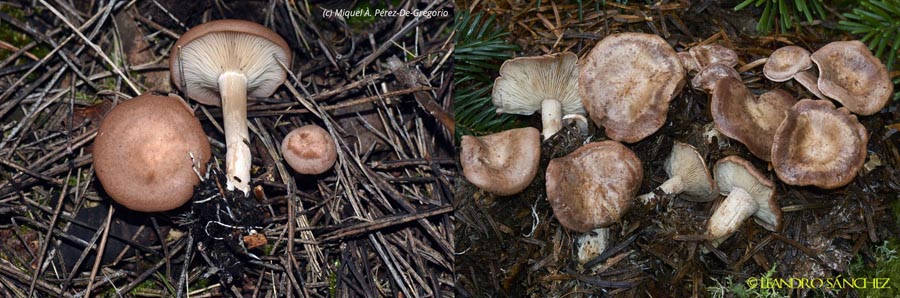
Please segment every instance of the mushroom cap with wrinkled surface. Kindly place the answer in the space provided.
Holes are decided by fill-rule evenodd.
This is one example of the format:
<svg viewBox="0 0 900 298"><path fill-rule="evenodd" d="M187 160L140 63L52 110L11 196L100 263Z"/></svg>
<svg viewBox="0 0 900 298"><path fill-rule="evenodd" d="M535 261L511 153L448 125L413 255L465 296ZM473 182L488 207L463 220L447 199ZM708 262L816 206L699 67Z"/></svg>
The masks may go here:
<svg viewBox="0 0 900 298"><path fill-rule="evenodd" d="M681 177L684 189L681 193L682 198L689 201L700 202L705 202L713 200L718 196L718 190L703 158L695 147L688 144L676 141L673 145L673 149L665 162L665 171L669 177Z"/></svg>
<svg viewBox="0 0 900 298"><path fill-rule="evenodd" d="M326 130L319 126L315 125L306 125L295 129L286 135L281 144L281 151L286 162L297 172L303 174L320 174L329 170L335 163L337 156L337 150L336 145L332 137Z"/></svg>
<svg viewBox="0 0 900 298"><path fill-rule="evenodd" d="M682 64L686 71L693 72L702 71L710 65L717 63L723 64L729 67L735 67L738 63L738 57L735 51L719 44L705 44L692 47L685 52L680 52L677 54Z"/></svg>
<svg viewBox="0 0 900 298"><path fill-rule="evenodd" d="M773 167L779 179L788 184L801 186L812 185L825 189L832 189L844 186L854 179L864 163L867 155L866 147L868 140L867 130L846 107L836 109L833 103L827 100L819 100L803 99L792 107L776 132L771 154Z"/></svg>
<svg viewBox="0 0 900 298"><path fill-rule="evenodd" d="M505 61L500 70L500 76L495 79L492 94L492 101L498 113L530 115L541 109L543 101L547 99L557 100L561 103L563 114L585 114L577 89L578 69L577 63L578 57L574 53L564 52L555 54L530 57L521 57Z"/></svg>
<svg viewBox="0 0 900 298"><path fill-rule="evenodd" d="M716 163L714 171L715 178L721 194L726 195L730 194L734 189L739 188L750 194L756 204L759 208L753 214L754 219L758 224L771 231L778 231L781 227L782 221L782 211L777 201L776 201L774 184L765 175L760 172L748 161L738 156L727 156Z"/></svg>
<svg viewBox="0 0 900 298"><path fill-rule="evenodd" d="M638 33L621 33L608 36L599 42L582 62L578 87L585 108L593 121L599 126L603 126L609 138L619 141L631 143L637 142L656 132L665 122L670 101L682 88L685 82L685 71L672 47L657 35Z"/></svg>
<svg viewBox="0 0 900 298"><path fill-rule="evenodd" d="M565 156L551 160L547 168L546 177L546 189L547 197L556 217L565 228L580 232L586 232L601 227L605 227L617 222L632 205L636 194L639 189L643 175L641 162L635 153L617 141L602 141L585 145Z"/></svg>
<svg viewBox="0 0 900 298"><path fill-rule="evenodd" d="M172 79L176 87L184 92L188 97L204 104L220 106L221 102L218 79L221 74L229 71L242 73L247 79L247 91L249 97L268 97L284 82L286 75L279 62L290 68L291 61L291 49L285 40L275 32L257 23L241 20L215 20L196 26L181 36L172 47L169 62Z"/></svg>
<svg viewBox="0 0 900 298"><path fill-rule="evenodd" d="M744 144L756 156L767 161L771 160L771 149L775 133L785 114L797 101L787 92L779 89L775 89L756 97L750 91L742 82L730 77L718 80L712 95L711 110L716 129L725 135Z"/></svg>
<svg viewBox="0 0 900 298"><path fill-rule="evenodd" d="M118 203L132 210L146 212L155 212L175 209L191 199L194 188L200 181L193 168L195 164L199 173L205 173L205 166L211 157L210 145L199 121L182 99L174 96L161 96L145 94L119 104L106 115L101 124L93 145L93 164L98 178L107 194Z"/></svg>
<svg viewBox="0 0 900 298"><path fill-rule="evenodd" d="M485 191L498 195L505 196L515 194L525 189L535 177L539 165L541 136L537 129L530 127L514 129L480 137L463 136L461 143L460 160L464 175L468 181Z"/></svg>
<svg viewBox="0 0 900 298"><path fill-rule="evenodd" d="M810 51L797 46L785 46L774 51L768 58L763 68L764 76L770 80L777 82L781 82L788 81L798 73L809 69L813 66L810 57Z"/></svg>
<svg viewBox="0 0 900 298"><path fill-rule="evenodd" d="M854 114L863 115L872 115L884 107L893 93L893 84L885 66L863 43L854 40L833 42L828 44L812 54L811 59L819 68L818 88L822 94L839 102Z"/></svg>
<svg viewBox="0 0 900 298"><path fill-rule="evenodd" d="M691 80L691 84L692 88L703 91L707 93L711 93L719 79L727 77L731 77L741 81L741 76L733 67L720 63L714 63L709 65L694 76Z"/></svg>

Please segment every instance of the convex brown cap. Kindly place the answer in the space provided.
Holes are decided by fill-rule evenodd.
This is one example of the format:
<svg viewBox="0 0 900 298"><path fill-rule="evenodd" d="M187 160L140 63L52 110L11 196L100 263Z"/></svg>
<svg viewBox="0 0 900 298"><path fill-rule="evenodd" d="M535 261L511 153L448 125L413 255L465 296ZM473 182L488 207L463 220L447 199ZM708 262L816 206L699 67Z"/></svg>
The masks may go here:
<svg viewBox="0 0 900 298"><path fill-rule="evenodd" d="M817 97L824 98L818 87L817 79L809 51L800 47L794 46L785 46L774 51L767 59L763 69L764 76L770 80L777 82L782 82L794 79Z"/></svg>
<svg viewBox="0 0 900 298"><path fill-rule="evenodd" d="M728 156L718 161L715 166L715 179L722 194L727 196L709 219L707 230L712 239L713 246L717 246L737 230L746 218L753 216L755 221L766 229L772 231L778 231L782 223L782 211L775 198L775 191L774 184L754 167L750 162L737 156Z"/></svg>
<svg viewBox="0 0 900 298"><path fill-rule="evenodd" d="M635 153L617 141L602 141L585 145L566 156L551 160L546 171L546 188L547 196L556 217L565 228L580 232L587 232L596 228L608 226L618 221L632 205L642 180L643 174L641 162Z"/></svg>
<svg viewBox="0 0 900 298"><path fill-rule="evenodd" d="M672 47L657 35L638 33L621 33L611 35L600 41L587 56L582 64L579 79L579 90L585 108L593 121L599 126L603 126L608 137L614 140L631 143L637 142L657 131L665 122L670 101L680 91L684 84L685 71Z"/></svg>
<svg viewBox="0 0 900 298"><path fill-rule="evenodd" d="M686 52L679 52L678 55L684 68L690 72L694 72L701 71L705 68L715 63L720 63L732 68L738 64L738 57L735 51L719 44L706 44L692 47Z"/></svg>
<svg viewBox="0 0 900 298"><path fill-rule="evenodd" d="M711 106L711 111L714 121L717 130L723 134L746 145L755 156L767 161L771 160L770 155L774 136L778 126L785 117L785 112L791 108L796 101L790 94L785 91L778 89L773 90L756 97L750 91L741 81L728 76L718 81L712 95Z"/></svg>
<svg viewBox="0 0 900 298"><path fill-rule="evenodd" d="M691 80L691 84L692 88L711 94L717 82L721 79L727 77L731 77L740 81L742 76L731 66L720 63L713 63L697 73Z"/></svg>
<svg viewBox="0 0 900 298"><path fill-rule="evenodd" d="M109 112L101 123L93 148L93 161L96 174L107 194L120 204L135 211L154 212L175 209L191 199L195 185L199 184L199 178L192 167L197 166L197 170L204 173L211 154L209 142L198 120L180 97L145 94L121 103Z"/></svg>
<svg viewBox="0 0 900 298"><path fill-rule="evenodd" d="M855 115L852 115L846 107L836 109L830 101L803 99L793 106L775 133L771 156L774 169L780 180L791 185L812 185L826 189L842 187L853 180L864 163L867 155L866 147L868 140L868 134L865 127L859 123Z"/></svg>
<svg viewBox="0 0 900 298"><path fill-rule="evenodd" d="M850 111L859 115L872 115L884 107L893 93L893 86L886 68L871 52L864 44L858 41L841 41L830 43L812 54L811 59L815 62L819 69L818 87L822 94L839 102Z"/></svg>
<svg viewBox="0 0 900 298"><path fill-rule="evenodd" d="M518 193L525 189L535 177L539 166L541 137L539 132L534 128L528 127L509 130L481 137L463 136L461 144L460 160L464 175L468 181L485 191L498 195L505 196Z"/></svg>
<svg viewBox="0 0 900 298"><path fill-rule="evenodd" d="M295 129L286 135L281 144L281 150L285 160L296 172L303 174L320 174L326 172L334 165L337 156L336 145L332 137L326 130L319 126L315 125L307 125Z"/></svg>

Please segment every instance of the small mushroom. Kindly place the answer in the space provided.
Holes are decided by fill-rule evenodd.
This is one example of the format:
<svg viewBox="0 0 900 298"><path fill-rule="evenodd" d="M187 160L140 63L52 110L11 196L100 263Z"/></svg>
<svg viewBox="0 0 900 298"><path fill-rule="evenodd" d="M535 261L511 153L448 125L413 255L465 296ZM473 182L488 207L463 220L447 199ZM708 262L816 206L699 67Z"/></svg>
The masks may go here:
<svg viewBox="0 0 900 298"><path fill-rule="evenodd" d="M733 50L718 44L706 44L692 47L686 52L677 53L686 71L691 72L696 72L701 71L710 65L717 63L723 64L732 68L738 64L738 58L737 53Z"/></svg>
<svg viewBox="0 0 900 298"><path fill-rule="evenodd" d="M229 190L237 189L243 191L246 196L249 192L251 157L247 124L247 97L269 97L287 77L280 64L290 65L291 51L287 43L278 34L259 24L241 20L219 20L205 23L195 27L182 35L172 48L169 61L171 75L176 87L183 91L185 95L203 104L222 106L226 148L226 185Z"/></svg>
<svg viewBox="0 0 900 298"><path fill-rule="evenodd" d="M587 144L565 156L551 160L546 170L546 189L547 197L556 217L564 227L574 231L587 232L597 228L606 227L618 221L631 206L640 186L643 175L640 159L628 148L616 141L601 141Z"/></svg>
<svg viewBox="0 0 900 298"><path fill-rule="evenodd" d="M665 171L670 178L660 185L657 189L668 195L675 194L681 194L683 199L696 202L705 202L713 200L718 196L718 190L714 181L707 168L705 161L696 148L688 144L676 141L669 156L665 162ZM655 191L641 196L637 198L646 204L656 197Z"/></svg>
<svg viewBox="0 0 900 298"><path fill-rule="evenodd" d="M281 144L281 150L285 160L296 172L303 174L320 174L329 170L335 163L337 156L337 151L335 143L332 137L326 130L319 126L315 125L307 125L295 129L286 135Z"/></svg>
<svg viewBox="0 0 900 298"><path fill-rule="evenodd" d="M585 108L593 121L599 126L603 126L609 138L619 141L631 143L637 142L657 131L665 122L670 101L680 91L684 84L685 71L672 47L657 35L638 33L621 33L608 36L599 42L587 56L581 66L578 88Z"/></svg>
<svg viewBox="0 0 900 298"><path fill-rule="evenodd" d="M541 135L535 128L528 127L526 128L513 129L481 137L463 136L461 142L460 160L464 175L468 181L482 189L495 195L506 196L518 193L525 189L535 177L539 166Z"/></svg>
<svg viewBox="0 0 900 298"><path fill-rule="evenodd" d="M541 110L542 118L542 134L546 140L562 128L561 120L564 114L585 114L584 109L577 92L578 57L574 53L565 52L556 54L532 57L521 57L504 62L500 70L500 76L495 80L492 93L493 103L496 107L498 113L529 115Z"/></svg>
<svg viewBox="0 0 900 298"><path fill-rule="evenodd" d="M763 68L764 76L770 80L777 82L782 82L794 79L815 95L819 97L824 98L819 89L816 76L812 68L813 66L809 51L797 46L785 46L774 51L768 58Z"/></svg>
<svg viewBox="0 0 900 298"><path fill-rule="evenodd" d="M774 136L779 123L784 119L786 111L790 109L796 101L788 92L778 89L772 90L757 97L753 95L747 87L740 81L730 77L718 80L712 95L711 110L717 130L727 136L742 143L756 156L767 161L771 160L770 155Z"/></svg>
<svg viewBox="0 0 900 298"><path fill-rule="evenodd" d="M819 67L818 87L822 94L839 102L856 115L872 115L884 107L893 93L893 85L886 68L871 52L862 42L855 41L841 41L829 43L811 55L811 59Z"/></svg>
<svg viewBox="0 0 900 298"><path fill-rule="evenodd" d="M771 231L779 231L782 221L782 214L781 209L775 198L775 191L774 184L756 169L750 162L737 156L728 156L718 161L715 166L714 173L720 193L727 196L718 207L708 221L707 232L714 247L723 242L735 232L748 217L753 216L755 221L764 228Z"/></svg>
<svg viewBox="0 0 900 298"><path fill-rule="evenodd" d="M93 146L93 162L97 177L108 195L115 201L131 210L147 212L155 212L175 209L191 199L194 188L200 181L194 167L201 173L205 173L205 166L211 157L210 145L200 123L191 110L180 97L145 94L119 104L106 115L100 126Z"/></svg>
<svg viewBox="0 0 900 298"><path fill-rule="evenodd" d="M830 101L805 99L800 101L790 109L774 135L774 143L771 149L772 165L779 179L790 185L812 185L826 189L842 187L852 181L865 162L867 151L868 134L866 129L846 107L836 109Z"/></svg>
<svg viewBox="0 0 900 298"><path fill-rule="evenodd" d="M692 88L708 93L712 93L715 85L719 80L726 77L731 77L741 81L741 76L733 67L720 63L713 63L697 73L691 81Z"/></svg>

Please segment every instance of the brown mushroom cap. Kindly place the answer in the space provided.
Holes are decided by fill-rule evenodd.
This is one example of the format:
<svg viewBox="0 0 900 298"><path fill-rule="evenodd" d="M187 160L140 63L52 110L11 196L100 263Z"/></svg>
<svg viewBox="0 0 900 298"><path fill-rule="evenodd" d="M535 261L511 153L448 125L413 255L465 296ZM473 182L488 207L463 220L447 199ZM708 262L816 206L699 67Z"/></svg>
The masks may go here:
<svg viewBox="0 0 900 298"><path fill-rule="evenodd" d="M580 232L586 232L599 227L606 227L619 220L632 205L643 176L641 161L632 151L617 141L602 141L585 145L566 156L551 160L546 171L546 188L547 196L556 217L565 228Z"/></svg>
<svg viewBox="0 0 900 298"><path fill-rule="evenodd" d="M641 140L657 131L665 122L670 101L683 87L685 74L678 57L670 45L657 35L637 33L621 33L608 36L597 44L583 62L579 78L579 90L585 108L593 121L599 126L603 126L609 138L619 141L633 143Z"/></svg>
<svg viewBox="0 0 900 298"><path fill-rule="evenodd" d="M853 180L864 163L867 155L866 147L868 140L868 134L865 127L844 107L837 109L830 101L805 99L800 101L791 108L775 134L771 155L773 167L779 179L790 185L812 185L826 189L842 187Z"/></svg>
<svg viewBox="0 0 900 298"><path fill-rule="evenodd" d="M840 41L830 43L812 54L810 59L818 65L819 72L818 87L822 94L839 102L853 113L861 115L872 115L884 107L893 93L893 86L886 68L871 52L862 42L855 41Z"/></svg>
<svg viewBox="0 0 900 298"><path fill-rule="evenodd" d="M107 194L120 204L135 211L154 212L175 209L191 199L195 185L199 184L199 178L193 169L194 161L200 173L205 173L205 166L211 156L209 142L198 120L184 102L179 97L145 94L121 103L109 112L101 123L93 148L93 161L96 174Z"/></svg>
<svg viewBox="0 0 900 298"><path fill-rule="evenodd" d="M754 96L742 82L730 77L719 80L714 89L711 102L711 110L717 130L723 134L744 144L756 156L764 160L771 160L770 155L774 136L779 123L785 118L785 112L797 101L788 93L779 89L772 90L758 97Z"/></svg>
<svg viewBox="0 0 900 298"><path fill-rule="evenodd" d="M734 50L718 44L707 44L693 47L688 50L690 54L696 61L701 70L715 63L719 63L724 64L730 67L735 67L738 63L738 58L737 54Z"/></svg>
<svg viewBox="0 0 900 298"><path fill-rule="evenodd" d="M731 77L741 81L741 75L731 66L720 63L713 63L697 73L691 81L692 88L703 91L707 93L711 93L716 83L721 79L725 77Z"/></svg>
<svg viewBox="0 0 900 298"><path fill-rule="evenodd" d="M291 49L285 40L275 32L255 22L229 19L212 21L198 25L182 35L172 47L169 62L172 80L177 88L185 92L187 96L204 104L217 106L221 105L218 80L221 73L227 71L239 71L247 77L247 90L250 97L268 97L285 81L286 74L279 65L277 59L289 67L291 63Z"/></svg>
<svg viewBox="0 0 900 298"><path fill-rule="evenodd" d="M683 184L681 194L683 199L696 202L706 202L715 199L718 195L718 190L714 181L707 168L705 161L696 148L688 144L676 141L674 142L672 152L665 162L665 170L670 179L677 178Z"/></svg>
<svg viewBox="0 0 900 298"><path fill-rule="evenodd" d="M810 59L810 54L807 50L797 46L786 46L776 50L770 55L763 68L764 76L770 80L777 82L781 82L788 81L798 73L812 68L812 62Z"/></svg>
<svg viewBox="0 0 900 298"><path fill-rule="evenodd" d="M337 149L334 141L331 135L324 129L316 125L307 125L295 129L286 135L281 144L281 150L285 160L296 172L303 174L320 174L329 170L335 163L337 156Z"/></svg>
<svg viewBox="0 0 900 298"><path fill-rule="evenodd" d="M515 194L525 189L535 177L539 166L541 137L537 129L530 127L525 128L513 129L481 137L463 136L461 143L460 160L464 175L469 182L490 193L503 196Z"/></svg>

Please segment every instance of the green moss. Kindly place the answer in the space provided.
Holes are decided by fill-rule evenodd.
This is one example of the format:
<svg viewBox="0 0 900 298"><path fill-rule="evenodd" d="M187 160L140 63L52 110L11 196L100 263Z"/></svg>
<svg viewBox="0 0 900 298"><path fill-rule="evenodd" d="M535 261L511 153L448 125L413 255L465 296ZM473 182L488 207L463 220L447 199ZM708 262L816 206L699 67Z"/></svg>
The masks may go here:
<svg viewBox="0 0 900 298"><path fill-rule="evenodd" d="M0 22L0 40L8 43L17 48L21 48L27 45L33 41L31 37L14 26L6 22ZM21 20L26 18L26 14L24 10L15 6L7 4L0 4L0 11L11 16L13 18ZM39 45L27 51L41 59L49 53L50 49L44 45ZM14 53L14 52L8 49L0 49L0 60L4 60Z"/></svg>
<svg viewBox="0 0 900 298"><path fill-rule="evenodd" d="M751 287L744 283L734 282L731 276L727 276L723 281L716 279L712 280L717 284L714 286L706 287L710 297L719 298L729 297L750 298L786 298L791 297L783 291L783 289ZM776 271L776 265L772 265L774 266L759 279L767 279L776 278L774 275Z"/></svg>
<svg viewBox="0 0 900 298"><path fill-rule="evenodd" d="M898 250L900 250L900 240L896 239L885 240L881 245L875 247L873 256L876 261L872 264L867 264L860 255L851 264L850 271L851 277L873 279L871 278L888 279L887 288L862 288L856 289L860 297L900 297L900 257L898 257ZM898 204L894 203L892 208L895 212L899 209Z"/></svg>

